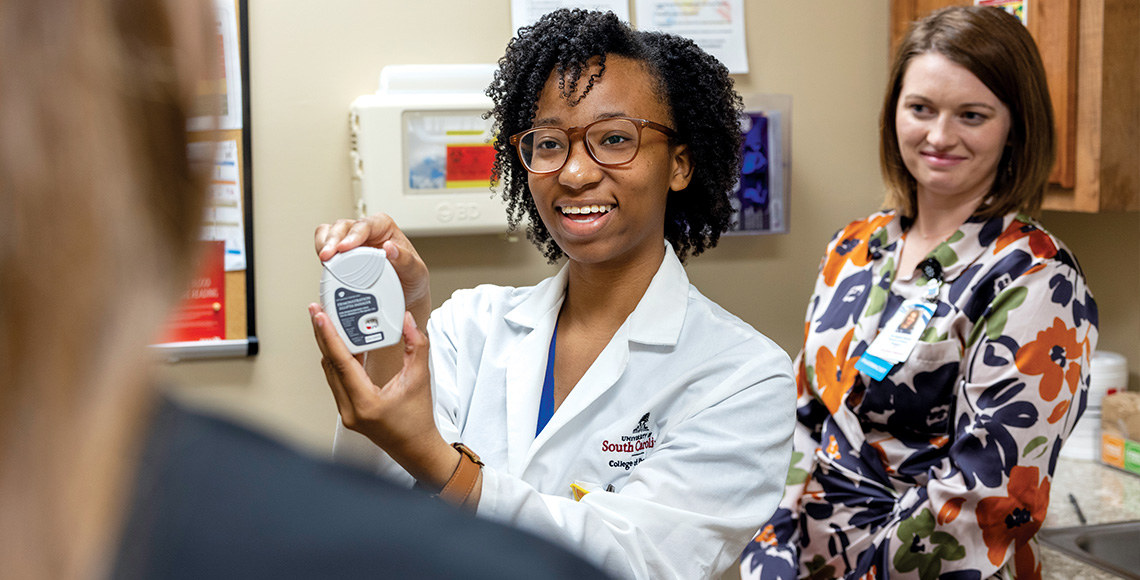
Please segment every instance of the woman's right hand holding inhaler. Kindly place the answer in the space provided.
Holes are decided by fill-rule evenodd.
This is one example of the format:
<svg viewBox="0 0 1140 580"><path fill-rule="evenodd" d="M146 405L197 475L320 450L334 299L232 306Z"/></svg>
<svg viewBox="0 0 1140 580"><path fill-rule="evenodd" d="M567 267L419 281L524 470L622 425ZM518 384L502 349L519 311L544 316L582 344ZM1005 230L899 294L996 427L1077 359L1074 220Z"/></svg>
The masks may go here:
<svg viewBox="0 0 1140 580"><path fill-rule="evenodd" d="M340 252L348 251L359 246L366 246L383 249L399 278L404 293L405 307L413 316L418 327L424 328L431 311L431 300L428 269L409 240L398 227L391 217L383 213L377 213L361 219L342 219L332 224L322 224L315 231L315 248L319 259L323 262Z"/></svg>
<svg viewBox="0 0 1140 580"><path fill-rule="evenodd" d="M359 219L343 219L331 224L322 224L316 229L314 237L316 253L322 262L337 254L361 246L379 248L384 250L399 279L404 294L405 308L412 316L417 327L424 330L432 308L431 301L428 269L412 244L388 214L378 213ZM369 377L378 385L383 385L399 372L404 364L401 349L394 346L370 351L363 363Z"/></svg>
<svg viewBox="0 0 1140 580"><path fill-rule="evenodd" d="M322 352L322 365L345 427L362 433L383 449L411 475L430 489L442 490L460 463L460 454L443 439L436 427L433 417L428 356L430 349L426 335L422 331L431 312L431 299L427 267L408 239L388 215L380 213L356 220L343 220L319 226L315 233L315 247L318 257L324 262L339 253L361 246L383 249L400 280L408 313L403 324L403 349L392 346L353 356L329 325L327 316L316 303L309 306L317 343ZM463 501L477 506L480 481Z"/></svg>

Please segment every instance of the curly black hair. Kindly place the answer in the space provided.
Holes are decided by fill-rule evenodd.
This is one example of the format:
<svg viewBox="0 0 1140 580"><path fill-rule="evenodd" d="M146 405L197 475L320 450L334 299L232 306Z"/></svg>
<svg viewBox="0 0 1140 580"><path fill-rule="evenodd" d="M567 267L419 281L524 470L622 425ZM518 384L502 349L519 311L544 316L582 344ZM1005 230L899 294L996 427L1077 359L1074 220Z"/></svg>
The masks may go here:
<svg viewBox="0 0 1140 580"><path fill-rule="evenodd" d="M540 94L552 70L565 78L559 89L572 107L582 100L605 71L605 56L612 54L640 61L655 78L678 135L674 142L688 145L694 172L687 188L668 194L664 233L681 259L715 246L721 235L731 225L732 213L729 197L734 188L740 168L742 102L724 65L686 38L655 32L635 31L610 12L562 9L548 14L532 26L521 28L517 36L510 42L486 93L493 101L494 130L501 137L495 142L496 156L493 170L502 183L510 228L516 229L524 217L528 218L527 236L552 263L564 256L540 218L527 182L527 172L507 137L531 128ZM581 78L595 56L601 60L598 72L586 78Z"/></svg>

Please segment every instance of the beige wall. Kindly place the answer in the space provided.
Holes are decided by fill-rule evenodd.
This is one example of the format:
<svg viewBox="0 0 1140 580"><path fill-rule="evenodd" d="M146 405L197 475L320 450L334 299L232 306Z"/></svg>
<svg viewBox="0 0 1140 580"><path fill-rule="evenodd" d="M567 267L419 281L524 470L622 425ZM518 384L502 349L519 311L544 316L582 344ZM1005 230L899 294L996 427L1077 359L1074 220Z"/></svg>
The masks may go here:
<svg viewBox="0 0 1140 580"><path fill-rule="evenodd" d="M328 449L336 411L320 370L305 307L316 298L319 271L310 236L317 223L351 215L346 112L353 97L375 91L380 68L388 64L495 62L511 35L508 0L423 0L408 3L367 0L250 0L250 26L257 326L262 352L251 359L178 363L165 371L187 396L224 407L315 449ZM725 238L718 248L688 263L691 280L705 293L758 328L794 354L802 335L802 317L825 242L844 223L877 209L881 191L877 162L877 113L886 74L887 2L827 2L826 7L778 0L746 0L750 74L736 77L740 93L782 93L793 95L790 234ZM1140 321L1134 303L1140 268L1137 214L1117 216L1071 216L1050 213L1046 219L1081 257L1102 304L1103 344L1140 363ZM415 240L432 272L432 290L437 304L455 289L483 282L517 285L534 283L553 270L525 240L512 244L492 235Z"/></svg>

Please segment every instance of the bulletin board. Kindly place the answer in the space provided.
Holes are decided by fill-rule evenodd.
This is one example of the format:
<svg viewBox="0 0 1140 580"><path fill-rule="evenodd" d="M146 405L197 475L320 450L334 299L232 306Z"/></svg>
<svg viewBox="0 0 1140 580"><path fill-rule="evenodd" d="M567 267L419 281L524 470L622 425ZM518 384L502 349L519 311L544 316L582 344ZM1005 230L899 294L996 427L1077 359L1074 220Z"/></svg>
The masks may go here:
<svg viewBox="0 0 1140 580"><path fill-rule="evenodd" d="M167 324L163 341L153 347L170 361L207 358L252 356L259 352L255 324L253 249L251 132L249 103L248 0L214 0L219 58L210 78L200 79L197 94L199 109L210 114L192 118L188 124L190 159L213 166L201 236L202 258L195 274L178 307Z"/></svg>

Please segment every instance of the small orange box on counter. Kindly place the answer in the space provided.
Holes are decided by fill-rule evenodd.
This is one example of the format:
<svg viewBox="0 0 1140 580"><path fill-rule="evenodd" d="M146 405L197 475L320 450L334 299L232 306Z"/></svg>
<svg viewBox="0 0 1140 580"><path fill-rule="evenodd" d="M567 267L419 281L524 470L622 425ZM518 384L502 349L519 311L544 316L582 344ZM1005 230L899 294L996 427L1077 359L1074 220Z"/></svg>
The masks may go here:
<svg viewBox="0 0 1140 580"><path fill-rule="evenodd" d="M1135 440L1140 437L1140 393L1125 391L1108 394L1103 400L1101 420L1101 461L1107 465L1140 475L1140 441Z"/></svg>

